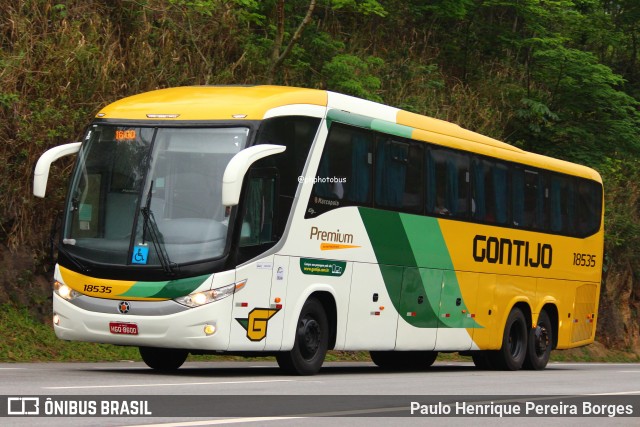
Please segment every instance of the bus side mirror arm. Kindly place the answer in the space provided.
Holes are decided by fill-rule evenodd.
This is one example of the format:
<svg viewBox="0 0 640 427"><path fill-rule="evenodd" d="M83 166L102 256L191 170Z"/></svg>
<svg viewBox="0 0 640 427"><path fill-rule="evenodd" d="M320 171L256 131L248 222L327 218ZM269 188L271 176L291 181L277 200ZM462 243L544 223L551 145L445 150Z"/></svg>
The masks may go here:
<svg viewBox="0 0 640 427"><path fill-rule="evenodd" d="M54 147L43 153L36 163L34 174L33 187L33 192L34 196L43 198L45 195L49 175L50 165L59 158L69 155L77 153L81 147L81 142L75 142Z"/></svg>
<svg viewBox="0 0 640 427"><path fill-rule="evenodd" d="M250 147L242 150L233 157L228 164L224 172L222 187L222 204L225 206L236 206L239 202L241 190L244 177L249 167L259 159L285 151L286 147L281 145L265 144Z"/></svg>

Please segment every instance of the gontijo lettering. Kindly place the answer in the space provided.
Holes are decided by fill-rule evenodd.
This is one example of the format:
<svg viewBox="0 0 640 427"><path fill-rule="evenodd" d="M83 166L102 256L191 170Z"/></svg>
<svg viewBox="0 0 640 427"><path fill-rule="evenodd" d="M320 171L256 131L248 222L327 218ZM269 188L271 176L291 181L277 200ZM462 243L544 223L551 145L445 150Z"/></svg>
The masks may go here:
<svg viewBox="0 0 640 427"><path fill-rule="evenodd" d="M503 264L537 268L538 267L547 269L551 267L552 263L552 245L545 243L533 243L522 240L513 240L505 238L489 237L481 235L476 235L473 240L473 257L476 262L487 262L493 264Z"/></svg>

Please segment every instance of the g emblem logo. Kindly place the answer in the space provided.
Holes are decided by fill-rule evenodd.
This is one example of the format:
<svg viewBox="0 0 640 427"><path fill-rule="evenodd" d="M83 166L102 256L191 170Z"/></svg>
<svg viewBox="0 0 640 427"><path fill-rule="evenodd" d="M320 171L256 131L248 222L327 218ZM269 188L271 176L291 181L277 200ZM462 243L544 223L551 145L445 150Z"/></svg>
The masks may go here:
<svg viewBox="0 0 640 427"><path fill-rule="evenodd" d="M123 301L118 304L118 312L122 313L120 314L125 314L129 312L130 310L130 305L128 302L124 301Z"/></svg>

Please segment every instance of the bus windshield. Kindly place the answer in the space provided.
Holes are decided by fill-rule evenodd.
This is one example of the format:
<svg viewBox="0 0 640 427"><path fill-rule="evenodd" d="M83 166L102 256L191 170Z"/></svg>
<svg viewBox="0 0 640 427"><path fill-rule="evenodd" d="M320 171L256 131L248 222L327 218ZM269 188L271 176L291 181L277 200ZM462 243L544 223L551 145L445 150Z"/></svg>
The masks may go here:
<svg viewBox="0 0 640 427"><path fill-rule="evenodd" d="M63 241L64 250L73 256L94 262L112 265L161 266L166 270L167 263L174 264L197 262L222 256L228 239L228 213L221 203L222 177L227 164L234 155L245 147L249 131L247 127L219 128L181 128L135 127L97 124L92 126L87 133L75 170L67 207Z"/></svg>

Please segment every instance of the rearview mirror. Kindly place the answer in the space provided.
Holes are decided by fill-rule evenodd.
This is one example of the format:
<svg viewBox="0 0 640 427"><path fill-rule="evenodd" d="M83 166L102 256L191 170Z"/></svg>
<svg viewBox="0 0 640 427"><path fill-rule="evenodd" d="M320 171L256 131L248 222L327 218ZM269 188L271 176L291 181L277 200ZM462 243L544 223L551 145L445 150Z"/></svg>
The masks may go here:
<svg viewBox="0 0 640 427"><path fill-rule="evenodd" d="M49 173L50 165L55 161L60 158L68 155L78 153L82 142L75 142L54 147L43 153L37 162L34 173L33 190L34 196L43 198L45 196Z"/></svg>
<svg viewBox="0 0 640 427"><path fill-rule="evenodd" d="M244 149L239 152L231 159L226 168L223 176L222 191L222 204L225 206L234 206L238 204L244 177L249 167L259 159L285 151L286 147L281 145L265 144L254 146Z"/></svg>

